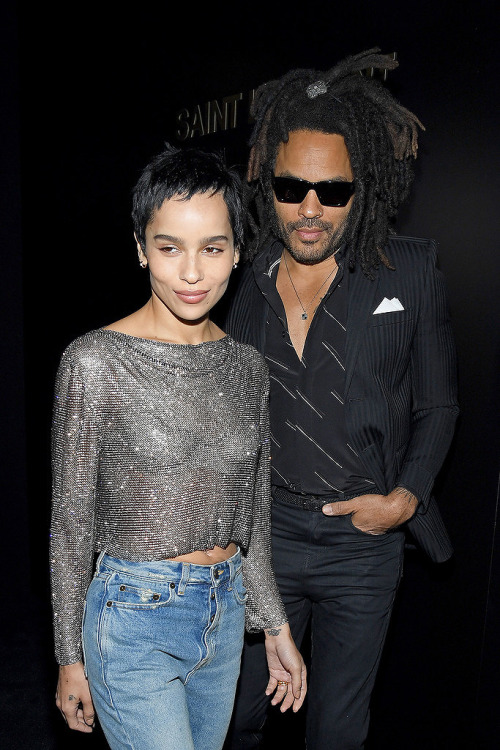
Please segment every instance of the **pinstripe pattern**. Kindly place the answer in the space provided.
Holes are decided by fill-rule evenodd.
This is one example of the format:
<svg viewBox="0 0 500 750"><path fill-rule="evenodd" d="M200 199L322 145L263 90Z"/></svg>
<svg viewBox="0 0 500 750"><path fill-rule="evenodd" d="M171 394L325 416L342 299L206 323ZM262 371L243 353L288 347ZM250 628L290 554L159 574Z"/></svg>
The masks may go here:
<svg viewBox="0 0 500 750"><path fill-rule="evenodd" d="M413 536L434 561L443 561L451 555L452 548L431 492L434 481L450 445L458 412L455 349L448 313L446 293L442 275L436 268L436 247L432 240L403 237L392 237L386 250L396 271L380 266L375 280L370 281L358 269L350 274L346 350L346 389L344 395L350 446L363 462L370 477L387 493L399 484L413 492L419 500L418 512L408 525ZM225 328L234 337L264 351L264 336L267 305L256 284L250 267L243 276L225 322ZM384 298L398 298L404 310L372 315Z"/></svg>

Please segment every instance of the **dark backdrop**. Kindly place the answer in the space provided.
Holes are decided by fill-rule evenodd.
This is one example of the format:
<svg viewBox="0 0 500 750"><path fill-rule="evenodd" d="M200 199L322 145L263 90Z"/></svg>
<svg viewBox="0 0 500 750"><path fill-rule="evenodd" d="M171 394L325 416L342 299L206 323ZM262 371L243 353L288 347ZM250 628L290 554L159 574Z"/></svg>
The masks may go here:
<svg viewBox="0 0 500 750"><path fill-rule="evenodd" d="M47 545L50 486L49 435L53 379L62 348L80 333L115 320L139 307L147 299L146 277L138 269L130 221L130 191L143 164L169 140L176 142L176 112L186 107L194 134L188 141L210 148L224 148L229 162L244 165L247 153L247 92L293 67L328 68L342 57L374 46L396 53L402 67L390 74L386 85L424 122L412 200L400 214L399 232L436 238L447 283L459 354L461 415L454 444L437 484L438 498L456 549L454 559L442 566L430 566L417 549L407 551L405 572L374 699L370 749L494 748L498 747L498 645L500 564L497 519L499 454L498 407L499 237L498 52L495 3L397 2L352 4L326 3L292 10L284 5L242 11L234 5L181 12L159 2L134 8L84 5L22 7L9 0L2 9L2 158L1 293L2 315L2 563L15 563L4 597L1 651L5 666L2 671L0 739L7 748L103 747L101 737L70 737L52 705L55 675L51 649ZM235 129L200 136L195 107L242 92ZM301 745L301 718L295 718L288 736L278 716L271 724L269 745L286 742L290 750Z"/></svg>

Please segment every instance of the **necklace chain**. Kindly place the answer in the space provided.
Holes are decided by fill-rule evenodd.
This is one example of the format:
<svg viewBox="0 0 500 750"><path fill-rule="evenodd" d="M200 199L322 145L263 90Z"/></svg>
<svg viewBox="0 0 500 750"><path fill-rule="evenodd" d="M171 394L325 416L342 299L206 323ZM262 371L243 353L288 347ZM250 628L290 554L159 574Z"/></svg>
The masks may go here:
<svg viewBox="0 0 500 750"><path fill-rule="evenodd" d="M300 298L291 276L288 266L285 252L283 252L283 256L285 263L286 270L291 284L296 296L303 311L301 315L302 320L308 320L308 315L307 310L304 306ZM309 303L308 310L321 290L325 285L331 276L338 270L337 264L330 272L312 298Z"/></svg>

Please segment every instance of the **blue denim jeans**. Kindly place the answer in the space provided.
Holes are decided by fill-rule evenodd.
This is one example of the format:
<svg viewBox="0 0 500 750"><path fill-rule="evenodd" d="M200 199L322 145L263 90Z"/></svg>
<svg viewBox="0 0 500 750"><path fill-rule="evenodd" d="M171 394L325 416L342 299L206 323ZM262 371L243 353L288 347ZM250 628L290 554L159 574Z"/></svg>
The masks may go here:
<svg viewBox="0 0 500 750"><path fill-rule="evenodd" d="M242 580L241 557L239 551L228 560L211 566L190 564L165 560L150 562L131 562L102 555L87 593L83 622L83 641L85 666L97 715L112 750L218 750L222 747L231 715L243 644L245 591Z"/></svg>

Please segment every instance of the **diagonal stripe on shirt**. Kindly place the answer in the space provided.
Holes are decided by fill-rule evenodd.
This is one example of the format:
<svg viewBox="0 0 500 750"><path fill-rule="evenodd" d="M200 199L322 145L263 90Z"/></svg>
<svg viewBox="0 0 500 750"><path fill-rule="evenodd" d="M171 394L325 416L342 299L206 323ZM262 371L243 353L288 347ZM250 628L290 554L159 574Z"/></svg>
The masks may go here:
<svg viewBox="0 0 500 750"><path fill-rule="evenodd" d="M355 456L359 458L358 454L356 452L352 446L348 443L346 443L347 447L353 452Z"/></svg>
<svg viewBox="0 0 500 750"><path fill-rule="evenodd" d="M336 487L325 479L323 476L316 471L315 470L315 475L319 477L319 479L323 481L328 487L338 492L340 491L339 488Z"/></svg>
<svg viewBox="0 0 500 750"><path fill-rule="evenodd" d="M270 437L272 442L279 448L281 448L281 444L277 441L272 432L270 432Z"/></svg>
<svg viewBox="0 0 500 750"><path fill-rule="evenodd" d="M270 375L270 379L271 379L275 381L280 385L281 385L286 392L295 400L297 399L296 395L289 389L284 385L284 383L275 376L271 374Z"/></svg>
<svg viewBox="0 0 500 750"><path fill-rule="evenodd" d="M322 448L314 439L310 436L298 425L296 425L297 430L298 430L309 440L323 453L334 463L340 468L343 468L341 464L339 463Z"/></svg>
<svg viewBox="0 0 500 750"><path fill-rule="evenodd" d="M326 342L322 340L322 344L336 360L342 369L345 370L345 368L340 359L338 354L337 353L333 348L333 347Z"/></svg>
<svg viewBox="0 0 500 750"><path fill-rule="evenodd" d="M342 405L344 404L344 400L340 397L336 391L330 391L330 392Z"/></svg>
<svg viewBox="0 0 500 750"><path fill-rule="evenodd" d="M295 388L296 392L301 399L321 418L323 419L324 415L321 411L314 406L304 395L300 392L298 388Z"/></svg>
<svg viewBox="0 0 500 750"><path fill-rule="evenodd" d="M324 312L328 314L344 331L346 331L346 327L333 315L325 308L327 307L323 307Z"/></svg>
<svg viewBox="0 0 500 750"><path fill-rule="evenodd" d="M287 371L289 370L289 367L288 367L283 363L278 360L275 359L266 354L265 359L277 365Z"/></svg>
<svg viewBox="0 0 500 750"><path fill-rule="evenodd" d="M285 484L289 485L288 484L288 482L284 476L273 466L271 468L280 478L284 480Z"/></svg>

